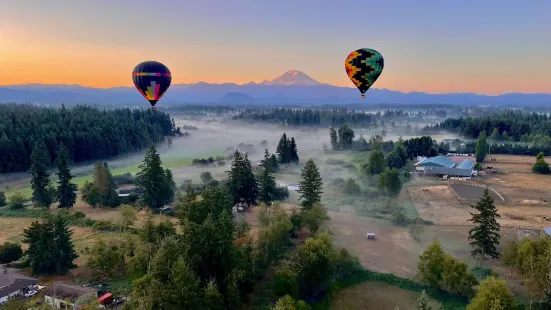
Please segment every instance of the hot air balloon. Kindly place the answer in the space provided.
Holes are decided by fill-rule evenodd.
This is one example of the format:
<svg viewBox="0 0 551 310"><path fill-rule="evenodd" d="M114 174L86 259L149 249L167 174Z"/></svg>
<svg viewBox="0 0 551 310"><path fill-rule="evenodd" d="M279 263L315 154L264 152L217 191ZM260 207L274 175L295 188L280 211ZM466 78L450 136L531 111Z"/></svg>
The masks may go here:
<svg viewBox="0 0 551 310"><path fill-rule="evenodd" d="M351 80L361 92L361 97L365 98L366 91L373 85L380 75L384 66L384 60L381 54L375 50L366 48L362 48L351 52L346 59L345 64L345 68L348 75Z"/></svg>
<svg viewBox="0 0 551 310"><path fill-rule="evenodd" d="M155 109L155 105L161 98L171 84L171 71L163 64L156 61L146 61L137 65L134 69L132 75L133 83L140 93L150 102L153 112Z"/></svg>

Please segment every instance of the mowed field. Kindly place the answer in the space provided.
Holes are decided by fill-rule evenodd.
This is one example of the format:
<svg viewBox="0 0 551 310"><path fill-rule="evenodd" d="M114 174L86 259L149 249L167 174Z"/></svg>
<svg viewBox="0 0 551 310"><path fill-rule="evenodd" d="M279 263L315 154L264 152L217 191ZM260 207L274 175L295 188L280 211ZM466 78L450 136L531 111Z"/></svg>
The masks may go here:
<svg viewBox="0 0 551 310"><path fill-rule="evenodd" d="M367 282L350 287L338 292L331 300L330 310L362 310L366 309L375 310L394 310L397 306L401 310L414 310L420 294L415 292L409 291L380 282ZM433 300L429 299L429 302L433 309L439 309L440 304Z"/></svg>

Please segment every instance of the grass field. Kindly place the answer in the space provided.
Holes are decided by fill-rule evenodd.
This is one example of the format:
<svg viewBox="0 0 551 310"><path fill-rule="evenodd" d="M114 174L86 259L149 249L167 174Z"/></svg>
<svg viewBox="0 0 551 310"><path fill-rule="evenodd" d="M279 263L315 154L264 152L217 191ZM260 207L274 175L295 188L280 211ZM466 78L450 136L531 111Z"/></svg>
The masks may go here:
<svg viewBox="0 0 551 310"><path fill-rule="evenodd" d="M421 295L416 292L406 290L380 282L370 281L347 288L337 293L332 299L330 310L358 310L362 309L383 310L394 310L397 306L401 310L412 310L416 309L417 298ZM433 309L439 309L440 304L432 299L428 299Z"/></svg>
<svg viewBox="0 0 551 310"><path fill-rule="evenodd" d="M170 169L176 169L191 165L193 158L189 157L181 157L179 158L170 158L163 161L163 167ZM32 190L28 182L26 186L14 186L5 191L5 193L8 198L17 192L21 193L25 197L30 198L32 194ZM136 163L131 165L111 169L112 175L121 175L125 173L129 173L136 175L140 171L139 167L140 163ZM73 181L80 189L86 181L91 181L92 177L92 171L84 175L79 175L74 177ZM224 156L220 152L215 154L208 154L208 157L216 158L216 156ZM57 182L56 176L52 174L51 179L54 184Z"/></svg>

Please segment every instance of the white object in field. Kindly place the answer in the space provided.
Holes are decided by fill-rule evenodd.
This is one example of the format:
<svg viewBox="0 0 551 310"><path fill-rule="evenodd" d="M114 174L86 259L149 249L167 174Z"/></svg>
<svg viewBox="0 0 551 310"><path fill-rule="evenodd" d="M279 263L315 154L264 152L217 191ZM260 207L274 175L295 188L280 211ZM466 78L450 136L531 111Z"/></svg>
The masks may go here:
<svg viewBox="0 0 551 310"><path fill-rule="evenodd" d="M287 186L288 190L297 191L300 189L299 185L289 185Z"/></svg>
<svg viewBox="0 0 551 310"><path fill-rule="evenodd" d="M444 175L443 178L445 180L447 180L448 179L448 175Z"/></svg>
<svg viewBox="0 0 551 310"><path fill-rule="evenodd" d="M375 233L367 233L367 237L368 241L370 239L375 239Z"/></svg>

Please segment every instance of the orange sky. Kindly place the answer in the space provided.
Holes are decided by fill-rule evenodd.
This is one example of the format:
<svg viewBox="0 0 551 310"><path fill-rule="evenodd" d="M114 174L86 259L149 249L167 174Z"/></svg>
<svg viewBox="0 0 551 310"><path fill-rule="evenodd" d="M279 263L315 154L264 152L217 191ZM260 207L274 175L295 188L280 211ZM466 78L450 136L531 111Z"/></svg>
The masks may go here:
<svg viewBox="0 0 551 310"><path fill-rule="evenodd" d="M535 39L537 31L517 33L501 28L503 32L483 33L483 19L477 21L480 25L442 31L432 25L406 25L396 30L387 27L388 34L370 36L367 46L358 46L357 35L346 36L327 25L310 23L301 25L300 31L285 28L280 24L273 24L270 36L266 35L267 29L246 28L238 22L254 22L243 18L224 25L205 25L208 16L189 23L202 23L203 28L185 25L179 20L170 21L175 31L155 38L153 43L146 41L148 23L128 24L122 19L128 19L141 8L120 2L120 11L105 11L110 2L98 0L97 6L86 2L87 8L81 8L73 2L58 0L56 10L46 11L36 0L34 6L13 2L0 16L0 85L31 83L74 84L96 87L131 86L131 72L136 64L145 60L157 60L167 65L173 73L173 83L191 83L201 81L215 83L232 82L240 84L271 79L290 69L299 69L320 82L353 87L344 70L344 59L351 50L361 47L375 47L385 56L385 69L373 88L385 88L402 91L422 91L431 93L454 92L470 92L492 94L508 92L551 93L551 43ZM460 26L462 16L440 16L438 22L456 18ZM473 32L468 35L461 33L458 29ZM334 8L333 17L341 13ZM181 20L189 20L194 17L190 15ZM180 5L173 1L173 7ZM305 10L302 17L310 12Z"/></svg>

